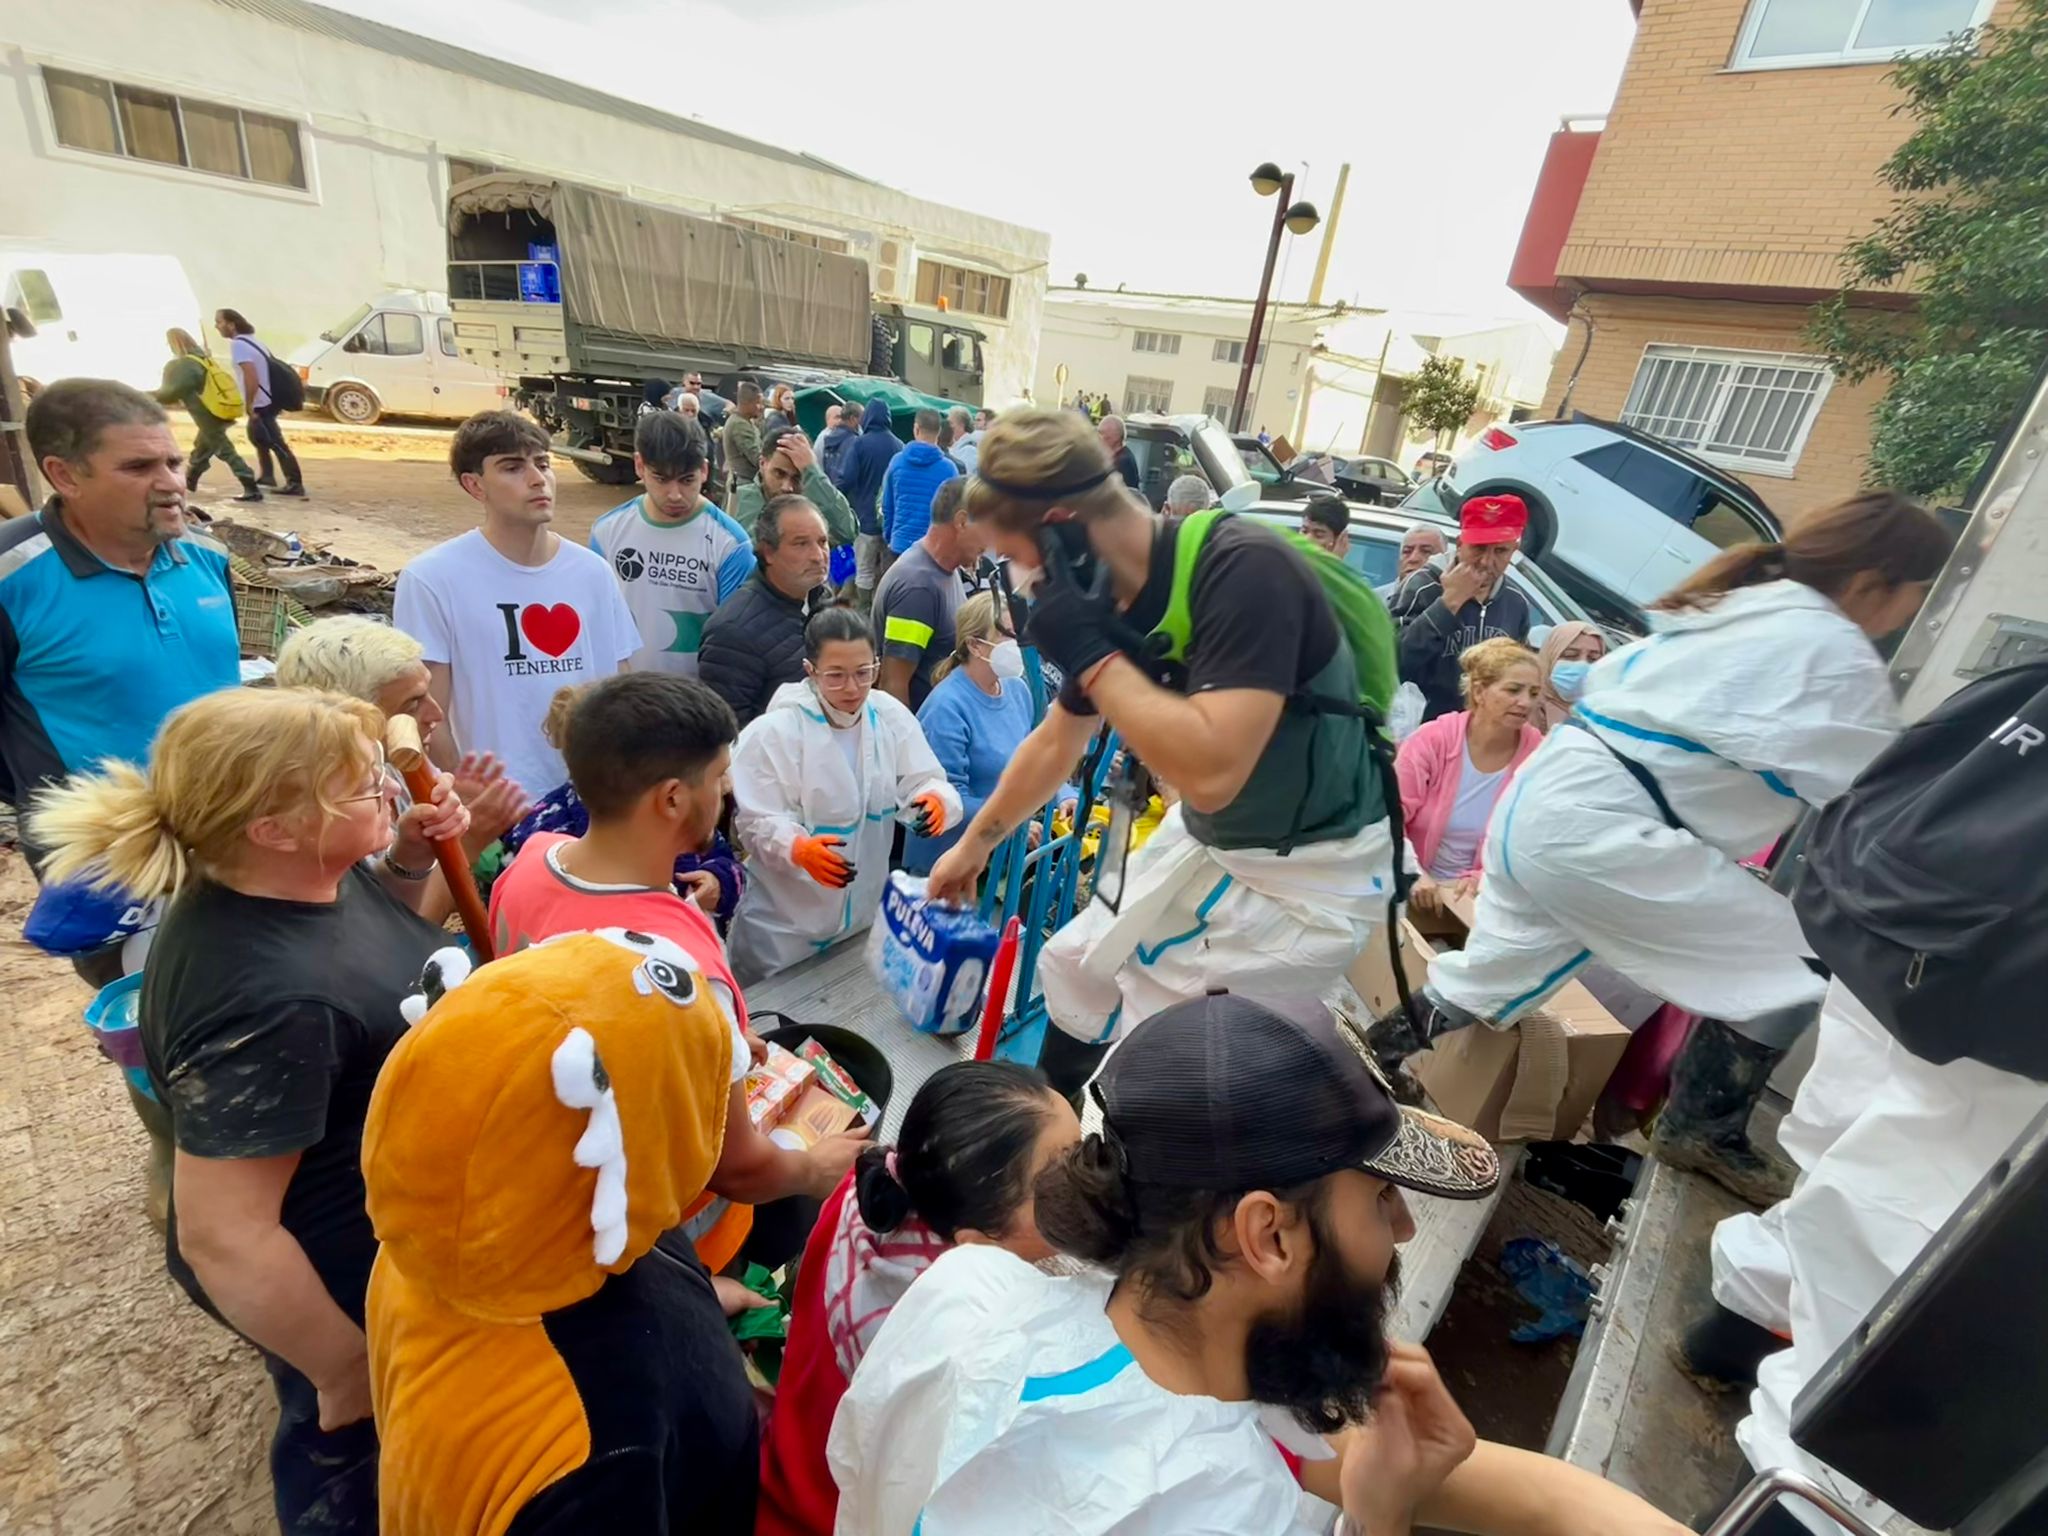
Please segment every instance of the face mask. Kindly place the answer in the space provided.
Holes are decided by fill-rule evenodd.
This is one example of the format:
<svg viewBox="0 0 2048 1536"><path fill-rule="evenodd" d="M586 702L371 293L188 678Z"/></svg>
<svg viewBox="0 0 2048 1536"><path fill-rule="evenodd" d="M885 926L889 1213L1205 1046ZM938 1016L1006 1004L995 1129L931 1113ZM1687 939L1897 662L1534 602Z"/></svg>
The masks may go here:
<svg viewBox="0 0 2048 1536"><path fill-rule="evenodd" d="M1562 661L1553 666L1550 679L1552 689L1560 698L1569 702L1580 698L1591 663L1584 661Z"/></svg>
<svg viewBox="0 0 2048 1536"><path fill-rule="evenodd" d="M814 679L810 683L813 693L828 721L837 728L850 728L859 722L861 715L859 711L851 712L842 711L828 701Z"/></svg>
<svg viewBox="0 0 2048 1536"><path fill-rule="evenodd" d="M998 679L1022 679L1025 674L1025 666L1019 643L1012 638L996 642L988 656L989 665Z"/></svg>

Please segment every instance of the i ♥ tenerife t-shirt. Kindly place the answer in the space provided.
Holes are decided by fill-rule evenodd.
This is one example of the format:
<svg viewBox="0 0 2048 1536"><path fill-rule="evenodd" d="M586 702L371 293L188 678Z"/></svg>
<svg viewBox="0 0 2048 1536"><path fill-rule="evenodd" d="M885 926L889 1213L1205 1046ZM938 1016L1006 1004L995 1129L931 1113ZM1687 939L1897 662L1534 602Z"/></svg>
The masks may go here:
<svg viewBox="0 0 2048 1536"><path fill-rule="evenodd" d="M489 545L478 529L416 556L400 573L394 608L394 625L421 642L426 660L452 667L451 724L464 751L496 753L527 793L538 798L567 779L563 759L542 735L541 726L555 692L565 686L579 686L615 673L640 645L639 631L607 564L588 549L562 539L548 564L531 568L508 560Z"/></svg>

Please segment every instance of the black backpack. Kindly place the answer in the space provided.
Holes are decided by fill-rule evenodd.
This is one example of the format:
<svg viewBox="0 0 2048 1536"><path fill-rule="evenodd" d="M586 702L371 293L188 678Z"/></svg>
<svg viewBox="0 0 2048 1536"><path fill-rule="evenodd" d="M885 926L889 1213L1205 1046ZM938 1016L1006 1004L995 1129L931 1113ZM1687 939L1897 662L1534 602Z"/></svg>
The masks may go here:
<svg viewBox="0 0 2048 1536"><path fill-rule="evenodd" d="M2048 1024L2041 1001L2048 990L2048 676L2048 661L2003 669L1972 682L1903 733L1817 819L1792 900L1815 954L1908 1050L1937 1065L1965 1058L2048 1082Z"/></svg>
<svg viewBox="0 0 2048 1536"><path fill-rule="evenodd" d="M300 411L305 405L304 383L295 368L282 361L266 347L249 337L267 362L266 386L273 407L283 411Z"/></svg>

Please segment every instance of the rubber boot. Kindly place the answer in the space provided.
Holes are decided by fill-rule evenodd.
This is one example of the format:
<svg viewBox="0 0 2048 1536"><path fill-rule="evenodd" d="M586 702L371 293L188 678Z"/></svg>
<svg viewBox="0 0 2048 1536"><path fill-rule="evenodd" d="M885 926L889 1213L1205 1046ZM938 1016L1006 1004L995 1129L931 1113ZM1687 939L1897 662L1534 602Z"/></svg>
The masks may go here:
<svg viewBox="0 0 2048 1536"><path fill-rule="evenodd" d="M1430 1047L1437 1038L1477 1022L1474 1016L1440 1000L1426 987L1411 995L1413 1012L1397 1004L1370 1025L1365 1036L1376 1069L1398 1103L1415 1107L1425 1106L1425 1091L1405 1063L1413 1056Z"/></svg>
<svg viewBox="0 0 2048 1536"><path fill-rule="evenodd" d="M185 476L185 483L188 495L196 493L200 477L200 471L188 466Z"/></svg>
<svg viewBox="0 0 2048 1536"><path fill-rule="evenodd" d="M242 493L233 500L246 503L262 502L265 498L263 490L253 478L242 482Z"/></svg>
<svg viewBox="0 0 2048 1536"><path fill-rule="evenodd" d="M1692 1323L1673 1352L1678 1366L1703 1390L1720 1393L1755 1387L1762 1360L1788 1347L1790 1341L1716 1302L1709 1314Z"/></svg>
<svg viewBox="0 0 2048 1536"><path fill-rule="evenodd" d="M1783 1051L1753 1042L1718 1020L1701 1019L1673 1066L1668 1099L1657 1121L1651 1143L1652 1154L1665 1164L1709 1176L1740 1198L1761 1209L1789 1195L1795 1173L1790 1165L1755 1148L1746 1134L1750 1117Z"/></svg>

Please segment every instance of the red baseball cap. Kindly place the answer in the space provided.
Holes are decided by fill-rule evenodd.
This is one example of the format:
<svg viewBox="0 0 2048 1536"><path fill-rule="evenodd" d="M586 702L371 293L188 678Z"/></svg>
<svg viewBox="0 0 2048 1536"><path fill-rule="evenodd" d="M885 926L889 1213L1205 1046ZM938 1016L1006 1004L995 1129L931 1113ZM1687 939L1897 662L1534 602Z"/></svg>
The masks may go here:
<svg viewBox="0 0 2048 1536"><path fill-rule="evenodd" d="M1526 532L1529 510L1521 497L1508 493L1475 496L1464 502L1461 509L1459 543L1468 545L1487 544L1518 540Z"/></svg>

